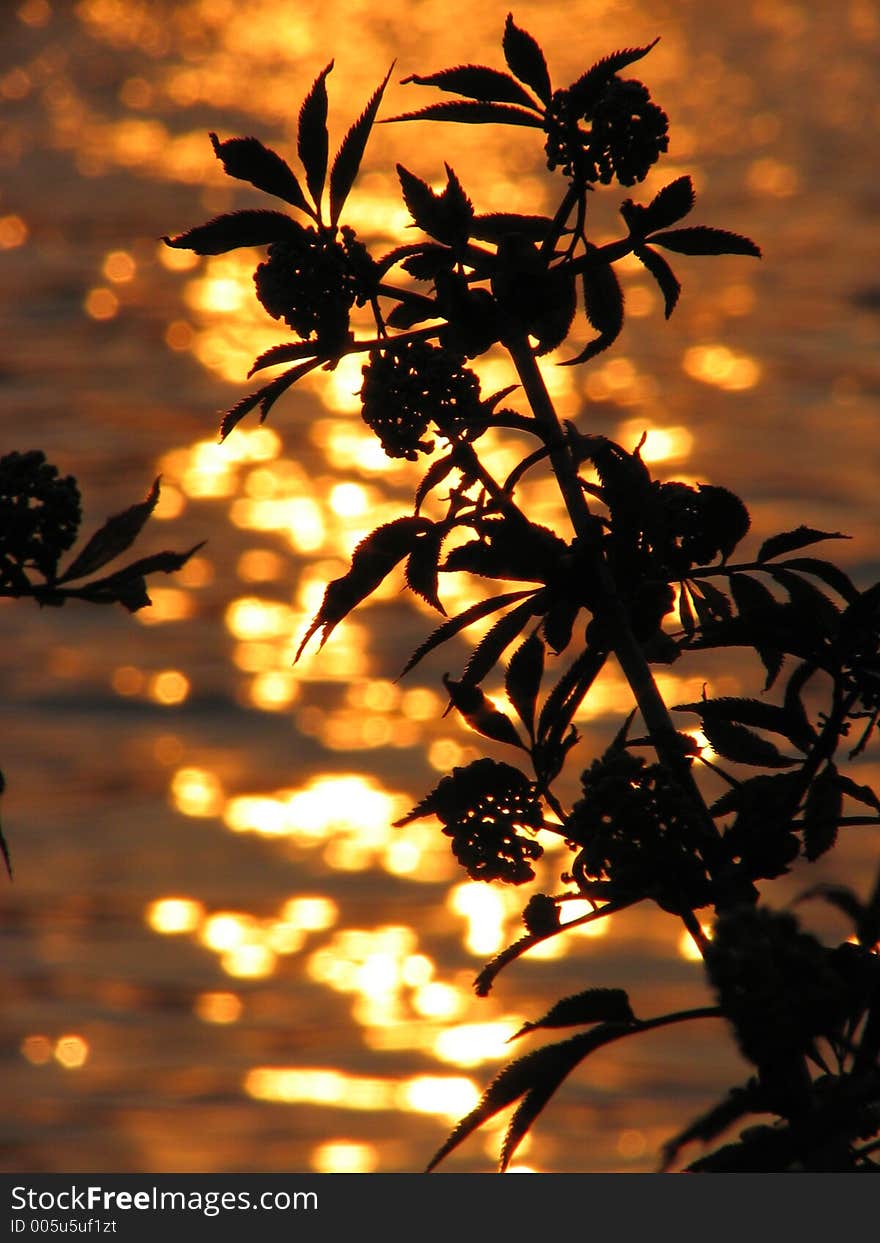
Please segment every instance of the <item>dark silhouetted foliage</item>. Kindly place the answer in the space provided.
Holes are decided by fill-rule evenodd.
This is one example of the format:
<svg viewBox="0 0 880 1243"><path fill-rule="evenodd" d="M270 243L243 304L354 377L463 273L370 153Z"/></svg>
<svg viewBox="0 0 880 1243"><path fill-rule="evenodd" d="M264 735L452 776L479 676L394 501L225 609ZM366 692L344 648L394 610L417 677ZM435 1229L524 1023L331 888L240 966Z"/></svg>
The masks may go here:
<svg viewBox="0 0 880 1243"><path fill-rule="evenodd" d="M587 199L601 187L638 185L668 149L668 118L641 81L623 75L655 45L612 52L564 89L555 87L539 43L508 16L503 35L504 68L465 64L404 79L451 95L389 119L395 122L511 125L531 130L560 186L556 214L482 213L450 164L441 192L403 164L396 169L416 238L376 257L341 219L387 77L329 165L325 68L300 112L298 146L306 187L283 159L252 138L211 142L226 171L285 201L304 221L278 211L240 211L166 240L207 255L247 245L269 247L256 273L257 297L297 335L258 358L256 365L295 364L228 412L221 435L257 407L264 418L277 398L308 371L363 354L362 416L391 458L430 458L411 513L377 529L355 548L348 571L329 585L299 652L318 631L322 640L402 562L407 585L443 615L444 577L465 573L485 582L484 598L441 622L410 657L403 673L479 621L491 623L458 676L443 677L450 704L494 753L449 774L399 824L433 814L471 878L520 885L533 879L543 840L562 839L567 850L558 893L530 895L523 912L525 934L479 973L477 992L487 994L499 972L537 942L648 901L685 927L703 956L712 1005L638 1018L624 990L587 988L520 1029L585 1028L526 1054L503 1069L432 1160L431 1168L502 1108L515 1107L501 1154L501 1169L565 1078L608 1044L661 1027L723 1017L753 1073L668 1143L662 1158L669 1169L689 1144L710 1145L754 1114L763 1121L689 1166L693 1170L872 1170L880 1143L880 882L861 895L843 887L815 886L806 895L830 902L853 921L853 940L829 947L764 898L763 883L826 855L843 831L880 824L880 799L849 770L872 739L880 710L880 583L863 591L834 563L801 551L844 536L803 526L766 538L754 556L743 551L751 521L745 502L721 485L655 481L639 451L559 422L535 357L569 343L569 364L583 364L611 346L625 328L625 305L615 266L633 254L658 285L668 319L683 289L666 256L761 255L756 243L732 231L688 222L696 199L690 177L678 176L647 201L623 200L621 237L598 245L587 234ZM652 668L731 648L753 652L762 691L669 706L659 695ZM632 691L632 710L604 754L586 756L574 719L613 654ZM47 478L38 485L49 511L28 530L28 560L48 567L71 536L75 495ZM565 533L537 525L522 506L520 482L537 463L549 464L572 528ZM518 375L522 409L503 406L513 389L484 399L469 361L493 347L505 350ZM480 455L479 439L490 427L534 442L505 480L495 478ZM555 785L567 764L581 766L580 797L567 807ZM482 685L495 669L501 670L510 710L490 700ZM371 332L352 329L354 306L369 308ZM564 923L566 902L586 900L590 913ZM708 746L687 733L698 722Z"/></svg>
<svg viewBox="0 0 880 1243"><path fill-rule="evenodd" d="M159 498L159 478L155 480L145 500L131 506L107 520L59 573L59 560L77 541L82 516L80 492L74 477L62 477L40 450L7 453L0 461L0 598L33 598L39 605L59 607L74 599L96 604L120 604L131 613L151 604L146 583L151 574L177 572L202 544L182 553L166 551L143 557L105 574L99 573L131 547L152 513ZM13 869L7 844L0 830L0 848L10 877ZM0 774L0 795L5 786Z"/></svg>

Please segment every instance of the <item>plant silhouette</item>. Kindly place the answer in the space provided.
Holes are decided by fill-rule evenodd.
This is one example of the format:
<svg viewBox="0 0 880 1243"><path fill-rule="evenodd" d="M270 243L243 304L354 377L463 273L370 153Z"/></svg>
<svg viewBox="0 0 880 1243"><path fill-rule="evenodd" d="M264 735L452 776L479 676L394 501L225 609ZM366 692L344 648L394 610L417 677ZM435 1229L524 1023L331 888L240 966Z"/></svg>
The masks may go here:
<svg viewBox="0 0 880 1243"><path fill-rule="evenodd" d="M140 558L108 573L100 573L132 546L159 501L160 481L156 478L146 498L108 519L87 541L67 566L59 572L59 561L76 543L82 518L81 496L77 482L72 476L61 477L56 466L48 463L42 451L11 452L0 458L0 598L30 598L42 606L62 607L70 599L96 604L118 603L131 613L151 604L146 584L150 574L176 572L203 545L199 544L184 553L165 551ZM0 847L8 874L12 878L12 864L8 845L0 829ZM0 773L0 794L5 781Z"/></svg>
<svg viewBox="0 0 880 1243"><path fill-rule="evenodd" d="M575 1030L505 1066L431 1160L430 1169L500 1110L515 1106L499 1158L502 1171L557 1087L596 1050L647 1031L722 1016L753 1073L665 1145L661 1166L670 1170L694 1142L709 1150L686 1167L694 1171L870 1171L880 1146L880 881L861 896L842 887L814 886L805 893L842 909L854 926L850 940L830 947L765 900L761 884L826 855L844 828L880 825L880 798L846 769L872 742L880 710L880 583L862 591L835 562L814 555L814 545L846 537L803 525L765 539L756 552L741 552L751 523L745 502L723 486L655 481L639 452L558 419L537 358L565 345L565 365L584 365L613 345L625 325L624 301L615 266L632 255L658 284L668 319L682 290L667 256L761 255L754 241L723 228L687 223L696 202L691 178L679 175L646 202L622 200L620 237L600 245L590 240L588 201L602 187L637 187L668 148L668 119L643 83L625 75L655 44L608 54L567 87L555 88L539 42L508 15L501 42L505 69L465 64L404 80L452 96L391 118L390 122L517 126L533 131L560 186L556 214L479 213L449 163L442 192L399 163L402 198L421 237L377 257L342 219L388 75L329 161L326 66L301 107L296 144L302 173L255 138L210 139L227 173L279 198L295 211L234 211L164 240L206 256L253 245L269 248L255 272L256 297L295 336L257 357L251 373L283 363L289 367L235 405L222 420L221 439L254 409L264 420L277 399L308 372L363 355L362 415L389 457L428 461L411 512L381 526L354 548L347 572L329 584L296 658L316 635L323 646L337 626L402 563L407 586L442 616L402 672L478 622L492 620L459 676L443 677L451 709L509 759L483 758L451 772L399 823L434 815L459 862L473 880L518 885L533 879L543 840L561 838L568 853L558 892L532 896L523 910L524 934L479 973L476 990L488 994L499 971L541 941L648 901L685 927L702 955L714 1005L641 1018L621 988L586 988L520 1030ZM651 669L732 648L751 650L764 685L759 694L666 704ZM629 682L633 707L603 754L584 757L574 718L612 656ZM572 529L557 532L535 523L520 503L519 484L535 466L549 466ZM535 446L503 480L488 470L478 443L488 430L528 435ZM494 346L508 354L519 384L485 396L469 362ZM487 588L478 603L447 617L440 583L451 574L478 576ZM582 766L580 797L567 807L556 789L564 768ZM490 701L481 684L502 665L508 710ZM366 336L352 327L354 307L367 308L373 324ZM565 923L566 902L587 900L590 913ZM752 1115L760 1118L721 1147L711 1146ZM685 730L698 723L707 746Z"/></svg>

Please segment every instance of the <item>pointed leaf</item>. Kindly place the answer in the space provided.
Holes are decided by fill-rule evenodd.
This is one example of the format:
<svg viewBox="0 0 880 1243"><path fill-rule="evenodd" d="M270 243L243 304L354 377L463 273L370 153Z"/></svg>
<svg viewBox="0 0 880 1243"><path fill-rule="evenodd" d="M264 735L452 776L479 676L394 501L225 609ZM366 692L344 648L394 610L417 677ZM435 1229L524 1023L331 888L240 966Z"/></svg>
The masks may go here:
<svg viewBox="0 0 880 1243"><path fill-rule="evenodd" d="M771 577L786 590L792 603L803 618L805 629L818 637L832 637L837 633L841 610L833 601L813 584L798 574L781 566L768 567Z"/></svg>
<svg viewBox="0 0 880 1243"><path fill-rule="evenodd" d="M449 694L452 703L470 727L480 734L493 740L525 749L517 731L508 717L495 707L494 703L474 684L455 680L444 674L442 680Z"/></svg>
<svg viewBox="0 0 880 1243"><path fill-rule="evenodd" d="M744 617L755 615L762 616L777 609L779 604L775 597L761 581L752 576L741 574L730 574L729 581L730 589L739 614Z"/></svg>
<svg viewBox="0 0 880 1243"><path fill-rule="evenodd" d="M617 1023L605 1023L591 1031L538 1051L555 1050L555 1058L542 1064L535 1083L528 1091L511 1119L500 1154L499 1171L504 1173L516 1150L536 1118L567 1076L587 1055L604 1046L614 1042L634 1030L631 1026Z"/></svg>
<svg viewBox="0 0 880 1243"><path fill-rule="evenodd" d="M447 185L442 194L437 195L429 185L398 163L397 170L405 202L417 226L440 242L451 244L459 244L467 239L473 217L472 205L453 170L446 164ZM441 255L444 267L448 266L445 250ZM412 261L403 266L412 274Z"/></svg>
<svg viewBox="0 0 880 1243"><path fill-rule="evenodd" d="M656 281L664 298L664 310L665 318L669 318L677 304L681 289L681 285L666 260L655 251L646 246L642 246L634 249L634 254Z"/></svg>
<svg viewBox="0 0 880 1243"><path fill-rule="evenodd" d="M626 990L615 988L592 988L562 999L553 1005L549 1011L538 1020L525 1023L510 1040L540 1028L554 1028L590 1024L598 1022L609 1022L626 1023L635 1021Z"/></svg>
<svg viewBox="0 0 880 1243"><path fill-rule="evenodd" d="M322 360L312 358L277 377L262 388L243 398L225 414L221 422L219 438L222 442L247 413L259 406L261 410L261 423L265 419L275 401L292 385L319 365Z"/></svg>
<svg viewBox="0 0 880 1243"><path fill-rule="evenodd" d="M315 355L318 348L316 342L298 341L290 344L282 343L270 348L257 357L248 373L248 379L260 370L273 366Z"/></svg>
<svg viewBox="0 0 880 1243"><path fill-rule="evenodd" d="M483 66L464 65L439 71L429 75L412 75L402 80L402 84L413 84L433 86L445 91L457 93L465 97L486 102L497 102L518 104L532 109L536 108L534 100L515 79L501 71Z"/></svg>
<svg viewBox="0 0 880 1243"><path fill-rule="evenodd" d="M820 579L833 589L845 600L850 603L857 599L860 594L847 574L835 564L822 560L810 557L791 558L782 563L782 568L798 570L803 573L808 573Z"/></svg>
<svg viewBox="0 0 880 1243"><path fill-rule="evenodd" d="M417 515L422 505L430 491L444 481L455 467L454 455L450 454L445 457L438 459L432 463L419 485L414 498L414 510Z"/></svg>
<svg viewBox="0 0 880 1243"><path fill-rule="evenodd" d="M84 577L101 568L129 547L137 537L155 507L159 497L160 477L156 477L144 501L136 504L113 516L94 534L64 573L56 580L58 584Z"/></svg>
<svg viewBox="0 0 880 1243"><path fill-rule="evenodd" d="M867 785L860 785L843 773L836 772L836 781L842 792L859 802L880 812L880 799L872 788Z"/></svg>
<svg viewBox="0 0 880 1243"><path fill-rule="evenodd" d="M673 711L693 712L704 720L736 723L771 731L784 737L798 745L792 736L792 732L802 735L795 721L794 726L789 712L782 707L759 700L735 697L722 697L675 705Z"/></svg>
<svg viewBox="0 0 880 1243"><path fill-rule="evenodd" d="M499 620L486 634L471 655L461 680L468 685L478 685L492 670L507 648L517 637L529 620L540 607L540 593L524 601Z"/></svg>
<svg viewBox="0 0 880 1243"><path fill-rule="evenodd" d="M534 723L536 703L544 669L544 644L536 633L532 633L520 646L511 658L505 675L505 687L509 700L531 736L534 736Z"/></svg>
<svg viewBox="0 0 880 1243"><path fill-rule="evenodd" d="M556 1050L560 1046L552 1045L531 1052L504 1067L491 1082L474 1110L458 1123L449 1137L434 1155L425 1172L430 1171L474 1131L529 1090L533 1086L543 1080L560 1065L560 1056Z"/></svg>
<svg viewBox="0 0 880 1243"><path fill-rule="evenodd" d="M360 603L378 587L400 560L411 552L420 535L431 525L424 519L416 517L403 517L380 526L358 544L353 553L350 567L346 574L328 584L320 607L298 648L294 663L299 659L309 640L318 629L322 630L321 644L322 648L335 627Z"/></svg>
<svg viewBox="0 0 880 1243"><path fill-rule="evenodd" d="M519 80L532 88L538 97L545 105L549 105L552 97L552 88L544 53L534 37L514 23L512 14L507 14L502 42L503 51L507 65Z"/></svg>
<svg viewBox="0 0 880 1243"><path fill-rule="evenodd" d="M236 138L221 142L215 133L209 134L216 157L222 162L225 172L232 177L249 182L257 188L280 198L309 214L313 215L297 178L285 160L254 137Z"/></svg>
<svg viewBox="0 0 880 1243"><path fill-rule="evenodd" d="M726 594L712 584L702 579L691 579L692 587L697 588L700 594L692 592L693 602L703 625L715 620L730 618L732 611L731 603Z"/></svg>
<svg viewBox="0 0 880 1243"><path fill-rule="evenodd" d="M644 210L644 215L640 220L640 226L645 233L667 228L688 214L692 209L696 198L691 178L686 175L678 178L661 189L654 197Z"/></svg>
<svg viewBox="0 0 880 1243"><path fill-rule="evenodd" d="M328 103L326 79L335 64L332 60L320 73L313 84L301 107L298 120L297 147L299 156L306 174L306 181L319 215L321 202L326 176L328 157L328 136L327 123Z"/></svg>
<svg viewBox="0 0 880 1243"><path fill-rule="evenodd" d="M472 124L500 123L541 129L543 125L541 118L535 114L517 106L464 100L436 103L419 110L384 119L381 123L390 123L413 120L430 120Z"/></svg>
<svg viewBox="0 0 880 1243"><path fill-rule="evenodd" d="M200 255L213 255L222 254L237 248L268 245L276 241L300 239L305 231L302 226L285 214L269 210L243 210L217 217L203 225L195 227L173 238L167 236L162 239L168 247L191 250Z"/></svg>
<svg viewBox="0 0 880 1243"><path fill-rule="evenodd" d="M803 525L794 530L782 533L769 538L762 544L757 557L758 562L764 562L785 553L828 539L849 539L850 537L838 532L831 533L813 529Z"/></svg>
<svg viewBox="0 0 880 1243"><path fill-rule="evenodd" d="M717 719L703 718L703 732L717 754L732 762L771 768L791 767L799 762L782 755L773 743L741 725Z"/></svg>
<svg viewBox="0 0 880 1243"><path fill-rule="evenodd" d="M724 1131L749 1113L769 1112L769 1106L757 1081L753 1081L744 1087L734 1088L719 1102L703 1113L680 1132L663 1145L662 1173L668 1171L681 1149L691 1142L698 1141L707 1144L718 1138Z"/></svg>
<svg viewBox="0 0 880 1243"><path fill-rule="evenodd" d="M416 649L399 676L403 677L431 651L453 637L468 626L488 615L524 598L535 594L535 589L506 593L481 600L457 616L442 624Z"/></svg>
<svg viewBox="0 0 880 1243"><path fill-rule="evenodd" d="M419 538L408 558L405 571L406 582L410 589L446 617L446 611L438 597L438 564L441 546L445 533L442 526L436 524Z"/></svg>
<svg viewBox="0 0 880 1243"><path fill-rule="evenodd" d="M374 123L379 106L392 71L392 65L382 82L371 97L364 111L345 136L336 156L330 173L330 218L333 225L337 224L345 202L357 176L370 132Z"/></svg>
<svg viewBox="0 0 880 1243"><path fill-rule="evenodd" d="M599 331L600 335L589 342L577 356L564 360L563 365L574 365L584 362L607 349L616 339L620 332L624 321L624 300L622 288L611 264L598 264L582 275L585 311L591 325Z"/></svg>
<svg viewBox="0 0 880 1243"><path fill-rule="evenodd" d="M607 653L597 649L588 647L578 655L572 664L560 678L546 699L539 715L537 734L540 740L544 741L554 737L559 738L565 733L578 706L601 671L607 658Z"/></svg>
<svg viewBox="0 0 880 1243"><path fill-rule="evenodd" d="M761 257L761 250L751 239L729 231L708 226L695 226L652 234L648 240L653 245L659 245L674 252L692 255L708 255L735 254Z"/></svg>
<svg viewBox="0 0 880 1243"><path fill-rule="evenodd" d="M646 56L659 40L659 36L646 46L620 50L602 59L594 65L568 89L576 110L581 111L595 100L596 95L603 91L610 79L622 69Z"/></svg>
<svg viewBox="0 0 880 1243"><path fill-rule="evenodd" d="M805 802L803 816L803 833L804 851L806 858L812 862L828 851L836 841L843 804L843 792L838 781L835 767L830 763L816 776L810 786Z"/></svg>

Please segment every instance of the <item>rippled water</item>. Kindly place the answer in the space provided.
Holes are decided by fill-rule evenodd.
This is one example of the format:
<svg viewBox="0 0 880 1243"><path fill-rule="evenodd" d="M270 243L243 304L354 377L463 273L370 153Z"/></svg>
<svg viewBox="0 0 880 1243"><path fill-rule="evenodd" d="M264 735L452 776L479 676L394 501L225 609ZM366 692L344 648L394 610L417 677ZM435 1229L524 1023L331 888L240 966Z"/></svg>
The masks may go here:
<svg viewBox="0 0 880 1243"><path fill-rule="evenodd" d="M161 472L163 495L142 552L209 541L179 576L159 582L146 612L0 607L5 828L15 856L16 882L3 890L2 1168L40 1170L418 1170L508 1053L505 1038L559 996L589 985L627 985L639 1015L705 1000L699 968L685 957L669 922L637 909L606 933L519 962L481 1002L469 986L483 960L515 936L525 894L469 884L428 822L389 828L448 769L480 753L443 711L438 675L466 659L462 644L396 682L409 650L434 626L430 609L412 606L394 581L294 668L291 656L324 590L363 533L406 509L416 469L384 458L358 417L356 365L300 386L259 429L251 419L218 448L216 415L239 398L252 357L284 336L251 299L253 254L194 261L156 240L232 207L266 204L222 176L206 135L252 134L292 151L299 100L330 57L331 131L339 139L396 56L385 116L428 98L395 79L471 59L498 65L505 8L423 0L391 12L356 0L295 5L275 0L84 0L75 6L27 0L0 15L3 450L39 447L83 485L88 527L142 496ZM543 41L555 79L565 83L606 52L663 37L640 70L671 117L672 149L645 192L688 170L700 194L694 219L754 235L766 258L680 261L685 294L669 325L639 270L623 272L630 314L620 344L585 370L546 369L561 414L632 445L647 430L646 454L663 477L710 480L744 492L758 536L802 522L854 535L838 554L859 582L877 577L878 189L869 145L879 117L875 86L880 17L868 0L832 6L765 0L706 11L700 2L520 4L514 17ZM588 1062L553 1102L521 1159L532 1170L652 1169L662 1139L733 1080L737 1056L708 1028L693 1036L659 1034ZM397 158L431 181L449 158L480 210L541 211L551 187L529 134L378 126L351 202L351 222L381 245L407 223L390 169ZM622 686L609 679L580 723L589 757L626 704ZM498 1127L468 1143L449 1168L491 1169ZM871 843L854 837L822 875L860 874ZM679 666L660 677L670 696L696 698L703 678ZM716 694L755 685L734 665L713 671ZM485 392L508 382L502 361L480 359ZM598 233L613 231L617 196L596 205ZM553 851L537 886L554 886L562 858ZM533 491L534 512L553 523L552 499ZM800 876L779 886L780 901L805 883Z"/></svg>

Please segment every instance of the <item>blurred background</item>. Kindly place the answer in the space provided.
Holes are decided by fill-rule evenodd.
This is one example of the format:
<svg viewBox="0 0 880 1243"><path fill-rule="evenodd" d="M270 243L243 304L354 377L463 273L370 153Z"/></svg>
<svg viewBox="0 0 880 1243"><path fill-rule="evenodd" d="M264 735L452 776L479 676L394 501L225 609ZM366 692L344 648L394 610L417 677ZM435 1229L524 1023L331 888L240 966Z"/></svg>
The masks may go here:
<svg viewBox="0 0 880 1243"><path fill-rule="evenodd" d="M432 821L389 827L449 770L482 752L444 711L438 675L462 668L468 647L454 644L398 682L406 655L437 623L393 578L317 652L291 663L305 626L362 534L407 509L419 468L386 458L358 415L359 364L310 379L278 403L263 428L251 416L218 447L218 415L241 397L252 358L286 336L252 298L253 252L199 260L158 240L235 207L274 205L223 174L206 135L255 135L293 158L299 102L330 58L331 145L338 143L396 57L383 115L420 107L433 94L398 79L468 61L499 66L506 6L423 0L387 7L356 0L21 0L0 12L0 385L4 452L38 448L83 488L86 534L162 478L161 503L137 546L141 554L208 541L180 574L155 582L152 607L135 615L78 605L43 612L23 601L0 605L3 820L17 876L0 880L2 963L0 1167L18 1171L418 1171L510 1053L509 1035L561 996L591 986L626 986L639 1016L708 1000L701 974L671 920L640 907L592 936L559 937L503 973L489 999L476 1000L470 983L484 961L518 935L529 891L469 883ZM713 482L741 492L752 509L754 539L804 522L854 537L830 549L863 587L878 577L877 398L880 385L880 192L876 177L878 7L869 1L748 0L707 10L699 0L521 2L513 17L544 44L555 85L565 85L611 50L662 41L634 70L670 115L671 147L636 199L689 171L699 193L692 219L754 236L765 258L676 259L684 296L667 325L656 289L638 265L622 269L629 316L618 346L583 369L544 368L561 414L632 447L646 430L645 455L660 478ZM725 1033L706 1023L625 1043L588 1061L551 1103L517 1158L520 1170L652 1170L661 1141L730 1086L742 1068ZM437 183L449 159L479 210L545 211L557 190L532 132L419 124L376 128L346 217L382 254L406 229L393 162ZM779 903L821 878L869 884L876 848L857 828L833 856L775 885ZM583 736L567 792L629 706L617 673L608 670L578 722ZM491 1170L502 1123L470 1139L448 1168ZM757 693L763 679L735 662L713 666L710 694ZM658 678L673 703L698 698L706 673L681 661ZM621 192L595 195L594 241L613 236ZM534 888L553 892L568 856L548 850ZM501 357L477 360L486 393L510 381ZM552 497L534 488L530 500L541 521L556 521ZM502 442L488 446L499 473L516 458ZM831 914L809 911L815 927L846 936ZM462 587L443 596L450 613L474 599Z"/></svg>

